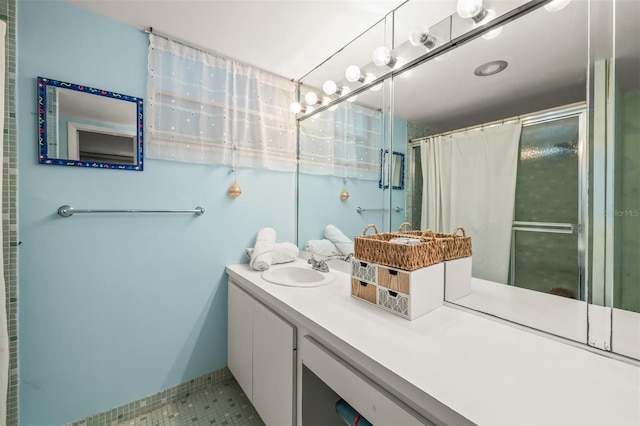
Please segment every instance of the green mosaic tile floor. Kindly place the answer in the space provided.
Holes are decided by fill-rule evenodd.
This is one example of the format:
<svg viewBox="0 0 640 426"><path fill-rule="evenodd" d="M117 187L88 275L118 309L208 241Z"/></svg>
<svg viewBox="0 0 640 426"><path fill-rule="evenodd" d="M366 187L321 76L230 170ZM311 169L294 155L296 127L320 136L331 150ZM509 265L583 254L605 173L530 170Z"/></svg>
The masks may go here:
<svg viewBox="0 0 640 426"><path fill-rule="evenodd" d="M165 406L144 415L116 424L123 426L184 426L188 425L197 426L265 426L263 422L236 381L232 380L216 385L210 386L199 392L194 393L179 401Z"/></svg>

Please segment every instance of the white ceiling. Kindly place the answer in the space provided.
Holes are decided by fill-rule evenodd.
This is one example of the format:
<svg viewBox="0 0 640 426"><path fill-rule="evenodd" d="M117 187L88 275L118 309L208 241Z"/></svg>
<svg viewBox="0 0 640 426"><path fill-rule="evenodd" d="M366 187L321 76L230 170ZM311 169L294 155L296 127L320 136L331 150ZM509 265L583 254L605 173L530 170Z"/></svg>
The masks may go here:
<svg viewBox="0 0 640 426"><path fill-rule="evenodd" d="M297 80L309 71L384 17L389 12L404 2L404 0L292 0L285 1L261 0L67 0L67 2L143 29L152 27L154 31L243 62L284 77Z"/></svg>
<svg viewBox="0 0 640 426"><path fill-rule="evenodd" d="M412 0L405 4L404 0L371 1L359 0L235 0L65 0L71 3L142 29L152 27L154 31L295 80L303 78L304 90L317 89L325 79L342 80L347 64L364 66L371 62L371 52L391 35L400 50L407 44L408 33L420 24L432 27L446 17L455 13L456 0ZM522 114L586 99L587 29L586 0L574 0L562 11L553 13L540 9L505 26L500 36L491 40L477 39L455 50L447 61L431 61L413 69L410 76L397 79L394 88L394 115L443 131ZM622 89L640 88L640 48L640 0L617 0L616 38L626 42L617 45L617 73ZM593 30L600 34L593 38L591 51L595 56L610 57L611 22L610 11L612 0L592 2ZM473 76L474 68L486 61L505 59L510 63L505 72L489 77ZM380 92L367 91L359 95L357 102L377 108L388 104L388 96ZM486 6L502 14L522 4L528 0L484 0ZM379 21L399 5L393 30ZM471 21L455 18L451 25L468 25ZM370 28L365 34L349 45L351 41ZM333 55L331 61L314 68ZM415 58L422 53L414 51Z"/></svg>

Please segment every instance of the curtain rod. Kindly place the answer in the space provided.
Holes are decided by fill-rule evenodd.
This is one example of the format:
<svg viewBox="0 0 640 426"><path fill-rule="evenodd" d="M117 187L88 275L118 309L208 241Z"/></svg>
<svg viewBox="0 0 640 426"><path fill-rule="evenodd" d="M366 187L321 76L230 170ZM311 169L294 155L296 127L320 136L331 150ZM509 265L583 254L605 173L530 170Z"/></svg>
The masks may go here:
<svg viewBox="0 0 640 426"><path fill-rule="evenodd" d="M565 115L570 115L585 105L585 102L577 102L558 108L551 108L522 116L520 115L471 126L456 129L417 138L410 139L408 143L420 142L432 138L446 136L455 133L471 131L493 127L505 124L516 123L520 121L524 122L539 121L544 121L545 117L556 112L560 113L560 116Z"/></svg>
<svg viewBox="0 0 640 426"><path fill-rule="evenodd" d="M147 34L152 34L166 39L180 44L187 47L200 51L204 53L215 55L229 60L237 62L243 65L251 67L258 70L272 75L295 83L294 79L277 74L259 67L234 58L228 57L228 56L212 50L181 39L176 38L167 34L159 32L153 29L153 27L149 27L140 29Z"/></svg>

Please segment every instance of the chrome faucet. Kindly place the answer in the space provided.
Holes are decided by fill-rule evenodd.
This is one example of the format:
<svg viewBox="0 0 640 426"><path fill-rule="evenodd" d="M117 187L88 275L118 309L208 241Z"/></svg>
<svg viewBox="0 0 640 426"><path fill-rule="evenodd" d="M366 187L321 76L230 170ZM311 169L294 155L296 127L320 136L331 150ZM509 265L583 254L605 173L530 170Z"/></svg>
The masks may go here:
<svg viewBox="0 0 640 426"><path fill-rule="evenodd" d="M317 270L321 272L329 272L329 268L327 264L326 265L326 260L317 260L312 256L308 259L307 263L312 265L312 269Z"/></svg>
<svg viewBox="0 0 640 426"><path fill-rule="evenodd" d="M350 253L346 255L335 253L328 257L331 259L342 260L340 261L350 262L353 255L354 254Z"/></svg>

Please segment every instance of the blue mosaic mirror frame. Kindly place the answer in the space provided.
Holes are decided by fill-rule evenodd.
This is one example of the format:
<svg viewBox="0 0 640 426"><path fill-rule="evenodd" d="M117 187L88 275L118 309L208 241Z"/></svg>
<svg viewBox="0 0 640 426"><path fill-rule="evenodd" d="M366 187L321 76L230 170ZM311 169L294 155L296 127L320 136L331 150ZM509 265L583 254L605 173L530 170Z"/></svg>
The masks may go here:
<svg viewBox="0 0 640 426"><path fill-rule="evenodd" d="M38 141L38 160L40 164L106 169L143 171L143 99L110 91L52 79L37 77ZM90 147L95 152L82 154L81 147Z"/></svg>
<svg viewBox="0 0 640 426"><path fill-rule="evenodd" d="M400 152L394 151L391 152L391 163L389 163L389 150L385 149L380 149L380 169L379 188L384 189L389 189L389 180L391 177L391 188L397 190L403 190L405 187L404 180L405 182L405 154ZM392 171L397 171L397 175L392 175Z"/></svg>

